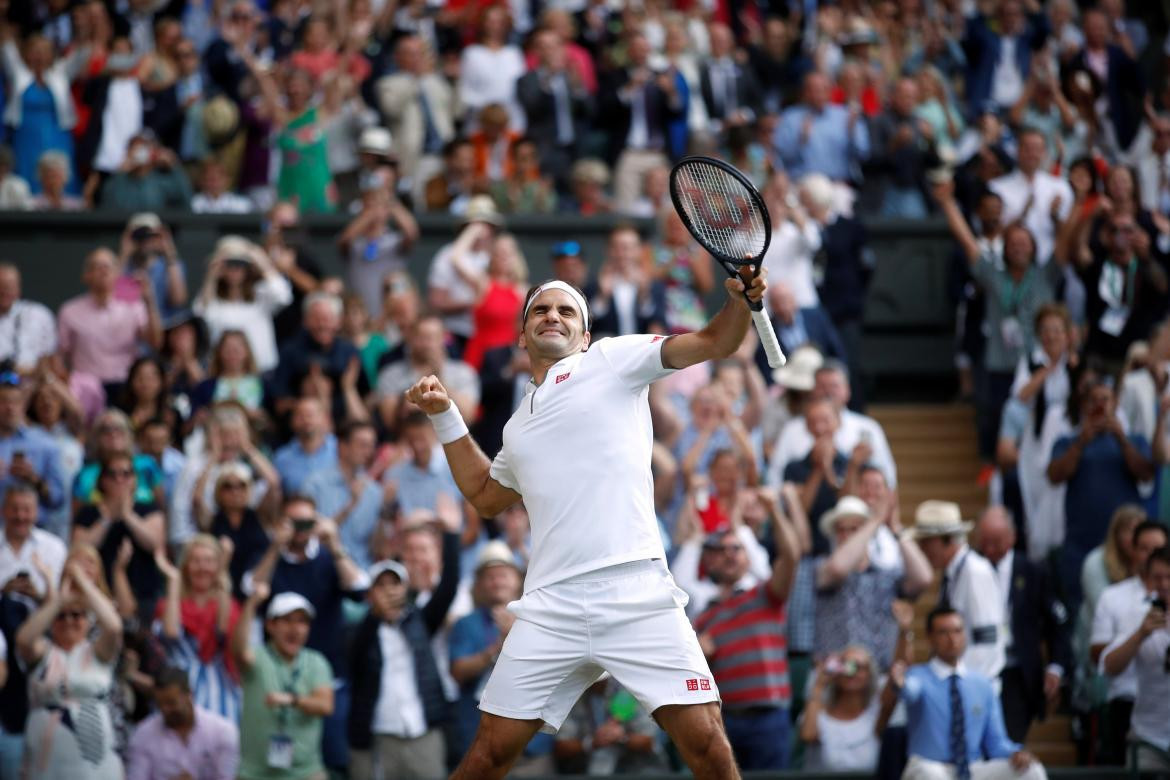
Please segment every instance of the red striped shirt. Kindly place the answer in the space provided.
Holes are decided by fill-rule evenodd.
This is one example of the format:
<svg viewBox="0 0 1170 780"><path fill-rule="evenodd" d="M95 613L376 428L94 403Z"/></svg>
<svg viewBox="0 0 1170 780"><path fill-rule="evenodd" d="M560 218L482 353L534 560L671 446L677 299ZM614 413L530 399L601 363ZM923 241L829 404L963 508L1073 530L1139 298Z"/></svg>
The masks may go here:
<svg viewBox="0 0 1170 780"><path fill-rule="evenodd" d="M715 643L715 654L710 658L712 671L724 704L733 707L770 706L789 706L791 695L788 673L785 603L777 601L766 582L750 590L709 606L694 622L697 633L709 633Z"/></svg>

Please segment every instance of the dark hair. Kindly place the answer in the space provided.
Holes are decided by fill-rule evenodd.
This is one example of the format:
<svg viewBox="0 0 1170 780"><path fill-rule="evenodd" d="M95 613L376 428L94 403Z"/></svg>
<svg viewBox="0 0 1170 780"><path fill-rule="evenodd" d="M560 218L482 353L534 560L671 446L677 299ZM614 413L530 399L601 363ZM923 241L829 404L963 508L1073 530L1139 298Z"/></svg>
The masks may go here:
<svg viewBox="0 0 1170 780"><path fill-rule="evenodd" d="M35 500L39 501L39 495L36 490L31 484L21 481L10 481L4 493L3 499L6 502L9 496L24 494L33 496Z"/></svg>
<svg viewBox="0 0 1170 780"><path fill-rule="evenodd" d="M1110 378L1098 361L1091 358L1080 361L1075 368L1070 370L1070 385L1072 389L1069 396L1067 408L1067 416L1071 425L1075 426L1081 423L1081 406L1084 394L1099 386L1110 386ZM1082 384L1086 385L1082 392Z"/></svg>
<svg viewBox="0 0 1170 780"><path fill-rule="evenodd" d="M160 690L165 688L176 687L185 693L190 693L191 691L188 673L180 668L167 666L157 672L154 678L155 691Z"/></svg>
<svg viewBox="0 0 1170 780"><path fill-rule="evenodd" d="M1132 541L1135 546L1137 545L1141 536L1150 531L1157 531L1162 534L1164 540L1170 540L1170 530L1160 522L1155 520L1146 519L1137 525L1132 532Z"/></svg>
<svg viewBox="0 0 1170 780"><path fill-rule="evenodd" d="M1159 562L1170 567L1170 546L1162 546L1151 553L1146 562L1145 569L1147 574L1151 571L1152 567L1155 562Z"/></svg>
<svg viewBox="0 0 1170 780"><path fill-rule="evenodd" d="M425 412L416 410L405 415L399 424L399 429L404 430L410 428L416 428L431 425L430 421Z"/></svg>
<svg viewBox="0 0 1170 780"><path fill-rule="evenodd" d="M925 624L927 633L930 634L933 630L934 624L937 619L953 615L960 615L958 611L948 604L944 604L934 608L928 613Z"/></svg>
<svg viewBox="0 0 1170 780"><path fill-rule="evenodd" d="M1001 196L993 190L988 187L983 187L978 193L976 199L976 204L980 203L984 200L989 198L998 201L1002 204L1003 200Z"/></svg>
<svg viewBox="0 0 1170 780"><path fill-rule="evenodd" d="M338 430L338 439L348 443L354 434L363 430L368 430L376 432L375 426L368 421L357 420L347 422Z"/></svg>
<svg viewBox="0 0 1170 780"><path fill-rule="evenodd" d="M139 426L138 433L141 433L148 428L160 426L167 428L169 435L170 427L170 423L164 418L160 416L156 416L148 419Z"/></svg>
<svg viewBox="0 0 1170 780"><path fill-rule="evenodd" d="M552 280L551 279L531 286L528 290L525 296L523 305L521 308L521 331L526 322L530 302L540 288ZM586 311L584 312L585 320L584 325L592 326L593 322L593 318L592 313L589 309L589 302L588 298L580 288L568 282L561 282L567 284L581 296L581 299L585 301ZM617 226L611 231L611 235L621 227ZM630 225L630 229L637 229Z"/></svg>
<svg viewBox="0 0 1170 780"><path fill-rule="evenodd" d="M888 488L889 484L889 480L886 477L884 472L878 466L868 463L861 466L858 472L859 479L867 474L867 473L874 472L880 475Z"/></svg>
<svg viewBox="0 0 1170 780"><path fill-rule="evenodd" d="M1087 156L1082 156L1073 161L1069 166L1069 173L1078 168L1084 168L1088 173L1091 179L1090 192L1097 193L1100 191L1100 177L1096 166L1091 158Z"/></svg>
<svg viewBox="0 0 1170 780"><path fill-rule="evenodd" d="M293 492L284 497L282 503L282 507L287 507L295 503L304 503L310 505L315 510L317 506L314 498L304 493Z"/></svg>
<svg viewBox="0 0 1170 780"><path fill-rule="evenodd" d="M140 399L136 397L132 385L136 373L147 365L152 365L158 373L160 381L160 387L158 396L155 400L155 415L160 415L167 405L168 385L166 371L162 363L158 358L151 356L144 356L136 359L131 365L127 373L127 378L122 390L120 408L128 414L132 413Z"/></svg>

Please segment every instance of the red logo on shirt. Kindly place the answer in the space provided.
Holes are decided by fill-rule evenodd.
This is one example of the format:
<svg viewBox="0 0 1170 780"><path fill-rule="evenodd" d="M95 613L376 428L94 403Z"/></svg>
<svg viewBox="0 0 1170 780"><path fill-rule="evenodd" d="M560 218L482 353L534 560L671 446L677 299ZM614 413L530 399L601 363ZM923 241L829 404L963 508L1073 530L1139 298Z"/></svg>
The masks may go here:
<svg viewBox="0 0 1170 780"><path fill-rule="evenodd" d="M567 380L570 376L571 372L556 376L554 384L558 384L565 380Z"/></svg>
<svg viewBox="0 0 1170 780"><path fill-rule="evenodd" d="M706 679L702 679L700 682L700 689L704 691L710 691L710 681Z"/></svg>
<svg viewBox="0 0 1170 780"><path fill-rule="evenodd" d="M653 336L650 343L652 344L662 340L666 337L659 335L655 335L657 336Z"/></svg>
<svg viewBox="0 0 1170 780"><path fill-rule="evenodd" d="M695 691L699 690L699 681L693 678L686 680L687 690L690 691Z"/></svg>

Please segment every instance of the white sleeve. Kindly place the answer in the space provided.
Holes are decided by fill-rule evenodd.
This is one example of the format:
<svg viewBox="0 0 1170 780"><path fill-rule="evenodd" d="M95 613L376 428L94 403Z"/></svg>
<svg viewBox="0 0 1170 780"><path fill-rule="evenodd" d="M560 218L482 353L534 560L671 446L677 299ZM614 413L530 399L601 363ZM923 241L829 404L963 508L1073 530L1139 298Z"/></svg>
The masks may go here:
<svg viewBox="0 0 1170 780"><path fill-rule="evenodd" d="M771 567L768 557L768 553L760 543L750 528L742 524L736 531L739 542L743 545L749 561L749 572L763 580L767 580L771 575Z"/></svg>
<svg viewBox="0 0 1170 780"><path fill-rule="evenodd" d="M283 274L273 274L264 277L256 285L255 290L257 303L261 304L268 312L273 313L291 304L294 296L290 282Z"/></svg>
<svg viewBox="0 0 1170 780"><path fill-rule="evenodd" d="M896 465L886 436L880 424L873 420L867 418L867 427L871 436L871 445L873 452L873 461L884 474L890 488L893 489L897 487L897 478Z"/></svg>
<svg viewBox="0 0 1170 780"><path fill-rule="evenodd" d="M519 493L521 492L518 483L507 462L504 449L502 447L493 460L489 472L490 476L499 483L505 487Z"/></svg>
<svg viewBox="0 0 1170 780"><path fill-rule="evenodd" d="M1106 644L1116 639L1117 629L1116 617L1113 613L1111 593L1107 590L1098 600L1093 616L1090 637L1090 645L1097 645Z"/></svg>
<svg viewBox="0 0 1170 780"><path fill-rule="evenodd" d="M633 390L638 390L652 382L670 374L675 370L664 367L662 360L661 349L667 338L659 335L636 334L627 336L611 337L600 340L594 347L599 350L610 366L626 383Z"/></svg>

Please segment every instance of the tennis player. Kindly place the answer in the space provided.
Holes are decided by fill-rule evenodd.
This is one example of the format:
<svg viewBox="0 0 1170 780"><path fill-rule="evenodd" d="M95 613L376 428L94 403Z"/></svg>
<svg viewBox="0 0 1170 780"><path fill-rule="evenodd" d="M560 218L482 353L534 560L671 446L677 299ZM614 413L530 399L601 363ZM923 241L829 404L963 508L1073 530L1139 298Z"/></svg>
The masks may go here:
<svg viewBox="0 0 1170 780"><path fill-rule="evenodd" d="M502 778L539 728L556 733L580 695L606 671L637 698L670 736L697 779L739 778L720 716L719 695L697 638L684 613L687 597L668 572L653 505L651 463L652 429L647 386L675 370L731 355L741 343L751 319L741 278L729 278L725 284L730 299L702 331L669 337L636 335L602 339L590 348L589 309L579 289L555 280L533 288L526 297L519 345L530 355L533 379L522 402L504 428L502 449L491 462L471 438L465 423L436 376L424 377L406 395L431 416L459 489L482 516L493 516L523 498L532 524L532 553L521 600L508 605L515 618L480 700L481 720L477 735L453 778L460 780ZM760 301L767 286L762 277L751 279L747 297Z"/></svg>

